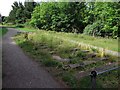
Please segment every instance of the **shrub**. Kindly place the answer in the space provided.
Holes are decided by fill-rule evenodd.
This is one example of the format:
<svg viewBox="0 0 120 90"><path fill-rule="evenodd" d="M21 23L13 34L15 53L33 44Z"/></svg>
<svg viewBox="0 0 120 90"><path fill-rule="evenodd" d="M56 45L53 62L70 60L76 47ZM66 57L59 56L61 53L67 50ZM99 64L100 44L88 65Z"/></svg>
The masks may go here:
<svg viewBox="0 0 120 90"><path fill-rule="evenodd" d="M92 23L94 24L88 25L86 26L83 33L88 35L97 36L95 35L100 35L100 27L101 29L100 23L102 22L98 21L96 22Z"/></svg>
<svg viewBox="0 0 120 90"><path fill-rule="evenodd" d="M112 28L113 30L112 34L113 38L117 38L118 36L118 27L115 26Z"/></svg>

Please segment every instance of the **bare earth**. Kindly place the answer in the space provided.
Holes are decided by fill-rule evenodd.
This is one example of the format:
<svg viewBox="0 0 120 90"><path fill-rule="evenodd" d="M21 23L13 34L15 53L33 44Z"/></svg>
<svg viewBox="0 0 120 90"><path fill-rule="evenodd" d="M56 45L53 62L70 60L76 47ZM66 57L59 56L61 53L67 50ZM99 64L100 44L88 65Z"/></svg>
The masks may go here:
<svg viewBox="0 0 120 90"><path fill-rule="evenodd" d="M37 64L39 63L35 62L29 58L29 57L25 55L23 51L18 47L12 39L11 37L15 35L18 32L14 29L9 28L9 29L6 35L3 36L3 50L2 55L3 59L2 63L3 67L3 78L2 87L5 88L64 88L64 86L56 81L45 69L44 71L44 68Z"/></svg>

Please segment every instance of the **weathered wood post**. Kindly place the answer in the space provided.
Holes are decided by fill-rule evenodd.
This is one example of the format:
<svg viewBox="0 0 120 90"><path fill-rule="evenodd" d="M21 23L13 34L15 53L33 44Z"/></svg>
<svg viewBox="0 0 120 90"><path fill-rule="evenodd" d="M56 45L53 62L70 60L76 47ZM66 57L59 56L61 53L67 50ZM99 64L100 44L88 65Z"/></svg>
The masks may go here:
<svg viewBox="0 0 120 90"><path fill-rule="evenodd" d="M90 77L91 75L91 80L92 90L95 90L96 86L96 80L97 72L95 71L91 71Z"/></svg>

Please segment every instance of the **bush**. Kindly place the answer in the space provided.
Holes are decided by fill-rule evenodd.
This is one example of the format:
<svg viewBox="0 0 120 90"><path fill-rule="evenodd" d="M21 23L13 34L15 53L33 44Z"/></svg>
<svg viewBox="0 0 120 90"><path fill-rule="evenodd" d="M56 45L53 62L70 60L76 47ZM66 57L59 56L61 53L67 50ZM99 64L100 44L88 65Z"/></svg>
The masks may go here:
<svg viewBox="0 0 120 90"><path fill-rule="evenodd" d="M77 32L81 32L79 33L83 32L83 29L81 28L84 28L83 21L79 19L83 19L84 17L79 13L76 14L76 12L80 12L81 11L82 13L83 9L84 7L85 9L84 3L74 3L76 2L72 3L70 2L62 3L48 2L50 3L41 2L43 3L39 5L34 9L30 23L31 25L36 27L40 29L50 30L55 31L62 32L60 31L65 32L72 32L70 31ZM76 8L76 11L73 9Z"/></svg>
<svg viewBox="0 0 120 90"><path fill-rule="evenodd" d="M87 25L85 28L83 33L87 35L90 35L95 36L100 35L100 31L101 25L100 23L102 22L98 21L96 22L95 22L91 25Z"/></svg>
<svg viewBox="0 0 120 90"><path fill-rule="evenodd" d="M111 29L113 29L112 35L114 39L115 38L120 37L117 35L119 35L118 31L118 27L115 26Z"/></svg>

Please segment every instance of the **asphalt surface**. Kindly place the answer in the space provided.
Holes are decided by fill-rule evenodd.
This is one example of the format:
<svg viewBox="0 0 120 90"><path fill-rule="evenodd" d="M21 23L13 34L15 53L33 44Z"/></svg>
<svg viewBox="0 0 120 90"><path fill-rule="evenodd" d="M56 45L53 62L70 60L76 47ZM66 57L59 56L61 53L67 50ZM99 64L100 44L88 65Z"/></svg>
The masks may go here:
<svg viewBox="0 0 120 90"><path fill-rule="evenodd" d="M12 39L12 37L18 32L15 29L9 28L7 34L3 36L3 40L2 44L3 49L2 54L2 67L3 73L2 78L3 76L2 81L2 87L5 88L64 88L64 86L57 81L42 67L36 62L30 58L26 55L25 54L21 49L21 48L18 47Z"/></svg>

